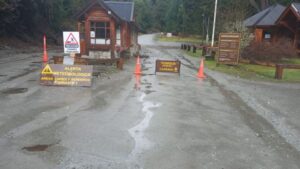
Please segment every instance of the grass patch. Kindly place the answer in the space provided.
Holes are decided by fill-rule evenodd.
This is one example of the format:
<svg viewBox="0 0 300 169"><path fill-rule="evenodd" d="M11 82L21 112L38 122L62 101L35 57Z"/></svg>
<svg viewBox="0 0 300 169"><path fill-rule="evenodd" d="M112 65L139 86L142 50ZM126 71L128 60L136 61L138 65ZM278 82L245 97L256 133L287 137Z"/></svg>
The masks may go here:
<svg viewBox="0 0 300 169"><path fill-rule="evenodd" d="M226 65L221 64L217 66L216 61L212 60L206 60L205 62L205 66L210 69L228 74L246 79L259 80L273 81L280 82L300 82L300 69L284 69L283 75L283 79L281 80L277 80L273 77L275 77L275 67L267 66L242 63L236 66L232 66ZM300 58L294 58L292 59L285 59L280 63L289 64L299 64L300 66ZM192 57L196 57L198 58L203 55L202 54L202 50L198 49L196 53L193 53L191 48L191 51L184 51L186 54Z"/></svg>
<svg viewBox="0 0 300 169"><path fill-rule="evenodd" d="M242 63L237 66L233 66L223 65L221 64L217 66L216 61L206 61L205 63L206 67L212 70L214 70L226 73L232 75L247 79L258 80L279 81L274 79L275 73L275 68L273 67L264 66L258 65L246 64ZM280 81L291 82L300 82L300 70L298 69L285 69L284 72L283 79Z"/></svg>
<svg viewBox="0 0 300 169"><path fill-rule="evenodd" d="M176 36L168 37L164 36L159 36L158 39L159 41L168 42L178 42L193 43L200 43L202 42L202 38L199 36L185 36L187 37Z"/></svg>
<svg viewBox="0 0 300 169"><path fill-rule="evenodd" d="M282 61L282 63L287 64L300 64L300 58L296 58L288 59L284 58Z"/></svg>

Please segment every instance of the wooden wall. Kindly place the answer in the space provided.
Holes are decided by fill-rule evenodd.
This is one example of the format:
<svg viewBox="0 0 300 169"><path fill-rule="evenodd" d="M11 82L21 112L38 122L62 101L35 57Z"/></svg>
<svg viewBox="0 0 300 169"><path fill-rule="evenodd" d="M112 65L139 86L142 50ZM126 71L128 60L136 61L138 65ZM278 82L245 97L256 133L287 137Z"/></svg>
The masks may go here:
<svg viewBox="0 0 300 169"><path fill-rule="evenodd" d="M130 30L129 24L125 22L122 22L121 27L121 43L122 47L127 48L129 48L131 43Z"/></svg>
<svg viewBox="0 0 300 169"><path fill-rule="evenodd" d="M100 6L99 5L92 7L92 9L86 14L85 27L85 33L86 51L88 54L90 50L112 51L111 52L112 56L113 59L115 57L115 53L116 37L116 24L115 20ZM92 21L97 22L109 22L110 24L110 41L111 39L110 45L107 45L91 44L90 31L91 26L90 23Z"/></svg>
<svg viewBox="0 0 300 169"><path fill-rule="evenodd" d="M81 43L83 45L81 49L82 49L82 54L89 54L89 51L92 50L107 51L111 51L112 58L116 57L115 56L116 40L116 29L119 24L120 26L121 46L126 49L130 48L132 44L132 43L137 44L137 34L137 29L129 23L124 21L121 21L121 23L117 23L113 16L109 15L105 9L103 9L100 5L96 5L90 9L85 15L83 20L78 24L78 30L80 30L83 26L85 29L84 38ZM110 45L91 44L90 30L92 21L95 22L109 22L110 24L110 37L111 41Z"/></svg>
<svg viewBox="0 0 300 169"><path fill-rule="evenodd" d="M263 29L260 29L256 28L255 31L255 40L258 44L259 43L263 41Z"/></svg>

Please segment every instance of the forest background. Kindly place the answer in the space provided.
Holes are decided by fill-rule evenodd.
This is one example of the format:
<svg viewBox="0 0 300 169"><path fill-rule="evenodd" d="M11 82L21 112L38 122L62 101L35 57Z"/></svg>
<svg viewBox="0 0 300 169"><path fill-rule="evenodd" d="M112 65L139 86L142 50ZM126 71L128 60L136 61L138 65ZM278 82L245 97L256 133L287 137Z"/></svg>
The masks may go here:
<svg viewBox="0 0 300 169"><path fill-rule="evenodd" d="M75 13L81 9L90 0L0 0L0 38L17 38L23 41L31 41L39 38L46 33L49 38L56 42L62 35L62 31L72 30L76 30L76 22L73 17ZM215 0L133 0L135 3L135 18L142 33L159 32L168 32L179 33L183 35L202 35L211 30L212 25L214 4ZM274 4L279 3L283 5L288 5L293 2L297 2L297 0L219 0L218 9L216 32L237 31L243 31L242 21L246 18Z"/></svg>

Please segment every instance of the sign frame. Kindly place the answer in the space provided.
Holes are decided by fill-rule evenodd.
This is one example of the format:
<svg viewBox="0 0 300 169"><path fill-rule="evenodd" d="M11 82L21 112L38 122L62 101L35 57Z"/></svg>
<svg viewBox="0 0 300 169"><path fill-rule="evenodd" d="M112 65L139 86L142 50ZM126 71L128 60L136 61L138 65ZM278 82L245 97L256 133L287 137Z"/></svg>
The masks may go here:
<svg viewBox="0 0 300 169"><path fill-rule="evenodd" d="M241 37L241 33L220 33L219 36L219 47L217 61L218 65L219 64L238 65L240 57L240 53Z"/></svg>
<svg viewBox="0 0 300 169"><path fill-rule="evenodd" d="M157 72L164 73L176 73L180 74L181 68L181 61L179 60L162 60L158 59L156 60L155 75ZM172 63L167 65L169 66L162 66L162 62L163 64L164 62L167 63Z"/></svg>
<svg viewBox="0 0 300 169"><path fill-rule="evenodd" d="M64 51L64 53L68 54L71 53L81 53L80 39L80 35L79 32L63 32Z"/></svg>

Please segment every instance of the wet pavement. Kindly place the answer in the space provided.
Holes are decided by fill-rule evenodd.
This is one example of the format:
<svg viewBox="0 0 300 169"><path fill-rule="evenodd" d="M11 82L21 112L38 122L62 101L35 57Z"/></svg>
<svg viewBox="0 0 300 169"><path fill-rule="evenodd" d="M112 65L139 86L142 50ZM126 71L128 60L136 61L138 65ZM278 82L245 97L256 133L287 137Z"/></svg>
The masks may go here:
<svg viewBox="0 0 300 169"><path fill-rule="evenodd" d="M142 55L150 56L142 59L142 75L134 75L134 62L133 58L125 64L124 71L116 72L101 78L94 78L93 88L75 88L47 87L38 85L38 72L34 71L11 80L7 80L25 72L16 72L2 77L2 85L0 89L0 152L0 168L7 169L143 169L285 169L300 169L300 154L297 148L299 141L297 124L292 123L300 116L290 112L297 111L297 105L292 101L277 102L289 123L278 126L252 106L258 102L246 97L247 93L252 90L251 83L255 83L257 90L268 90L273 94L257 97L253 91L251 97L264 102L265 97L270 96L276 98L277 94L265 86L269 84L244 81L206 70L208 78L204 80L197 78L198 60L187 56L178 49L178 44L160 43L153 41L153 35L140 36L140 42L145 44L142 49ZM178 59L182 61L181 74L154 73L156 59ZM291 88L285 88L297 97L298 87L291 84ZM293 106L287 111L286 102ZM27 60L27 64L37 61ZM277 115L272 115L272 119L276 119ZM269 114L273 110L268 108ZM10 70L6 67L1 70Z"/></svg>

